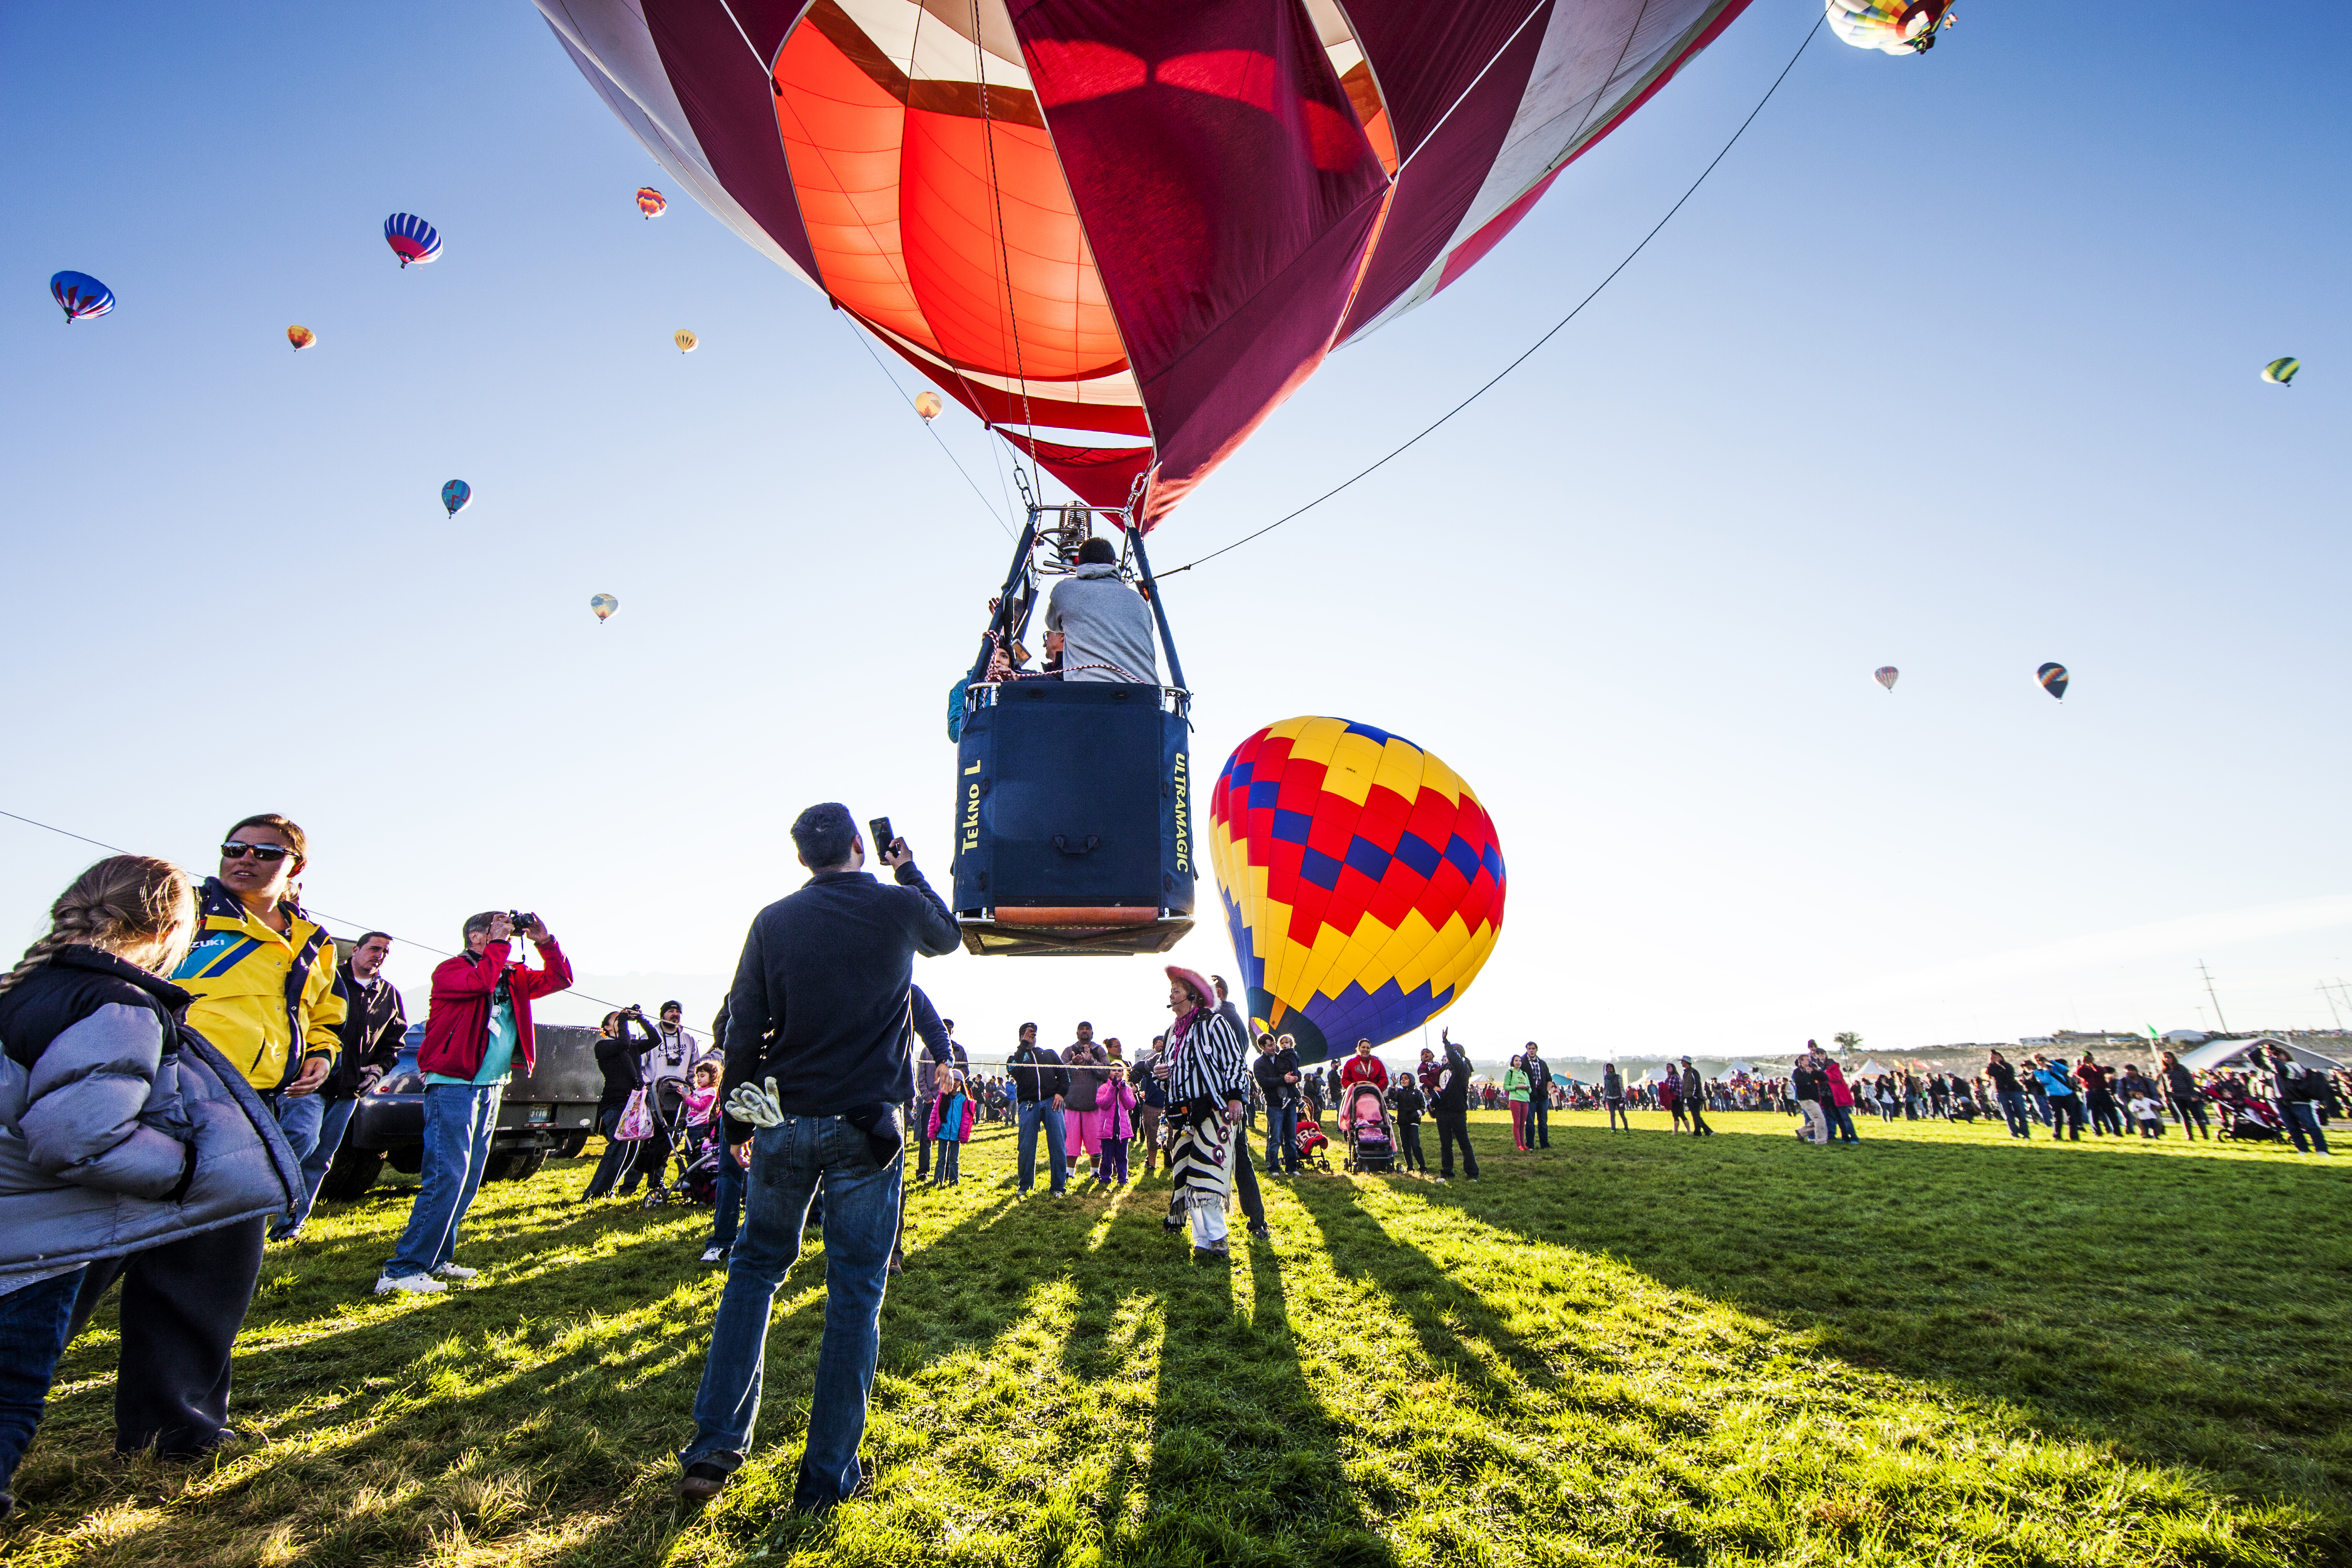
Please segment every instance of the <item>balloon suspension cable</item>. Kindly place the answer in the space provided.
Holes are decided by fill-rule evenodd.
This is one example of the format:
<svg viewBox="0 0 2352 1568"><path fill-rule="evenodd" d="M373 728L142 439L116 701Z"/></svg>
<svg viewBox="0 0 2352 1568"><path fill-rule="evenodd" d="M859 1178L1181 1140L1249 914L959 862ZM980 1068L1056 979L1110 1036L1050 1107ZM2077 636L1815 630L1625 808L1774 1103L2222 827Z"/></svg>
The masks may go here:
<svg viewBox="0 0 2352 1568"><path fill-rule="evenodd" d="M1678 199L1638 243L1578 304L1527 349L1480 386L1416 434L1362 469L1290 512L1230 543L1160 574L1162 578L1190 571L1255 540L1328 501L1395 459L1459 415L1517 370L1575 319L1643 252L1698 190L1769 102L1824 23L1825 13L1816 16L1804 39L1738 128Z"/></svg>
<svg viewBox="0 0 2352 1568"><path fill-rule="evenodd" d="M1012 537L1012 530L987 500L984 492L945 442L931 421L921 420L923 426L965 480L1000 531ZM846 329L862 346L886 381L919 419L919 411L915 409L913 399L907 395L875 352L872 344L846 312L842 312Z"/></svg>
<svg viewBox="0 0 2352 1568"><path fill-rule="evenodd" d="M1012 285L1009 252L989 94L979 0L971 0L971 11L976 80L981 108L981 130L987 156L990 185L1003 289L1005 318L1010 329L1015 372L1019 382L1024 427L1033 444L1035 440L1035 426Z"/></svg>

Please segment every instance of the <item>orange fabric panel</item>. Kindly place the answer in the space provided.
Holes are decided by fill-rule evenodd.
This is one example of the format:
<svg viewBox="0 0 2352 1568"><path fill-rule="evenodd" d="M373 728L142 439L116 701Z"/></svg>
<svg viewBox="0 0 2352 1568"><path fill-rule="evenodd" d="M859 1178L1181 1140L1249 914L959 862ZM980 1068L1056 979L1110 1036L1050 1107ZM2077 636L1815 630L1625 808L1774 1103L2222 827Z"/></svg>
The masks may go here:
<svg viewBox="0 0 2352 1568"><path fill-rule="evenodd" d="M1101 283L1088 252L1047 132L960 116L917 111L908 116L903 166L904 240L908 275L942 353L961 365L1034 379L1071 380L1105 375L1124 368L1124 357ZM997 187L989 184L992 141Z"/></svg>
<svg viewBox="0 0 2352 1568"><path fill-rule="evenodd" d="M803 221L825 289L845 308L967 369L1050 383L1109 374L1125 366L1117 331L1049 137L1042 128L907 107L898 92L815 26L796 27L777 61L776 114ZM991 142L999 190L991 184Z"/></svg>

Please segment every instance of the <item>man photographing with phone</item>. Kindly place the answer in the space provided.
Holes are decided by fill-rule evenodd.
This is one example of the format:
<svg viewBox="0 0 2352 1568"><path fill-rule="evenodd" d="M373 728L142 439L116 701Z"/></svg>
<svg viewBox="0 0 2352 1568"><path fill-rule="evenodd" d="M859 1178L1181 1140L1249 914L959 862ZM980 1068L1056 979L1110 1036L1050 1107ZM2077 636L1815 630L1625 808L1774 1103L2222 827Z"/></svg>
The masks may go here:
<svg viewBox="0 0 2352 1568"><path fill-rule="evenodd" d="M900 1104L907 1100L913 955L940 956L960 945L956 922L883 818L869 825L898 886L885 886L865 868L866 847L845 805L827 802L803 811L791 830L809 881L753 920L730 995L721 1090L730 1145L752 1141L745 1222L736 1239L695 1406L696 1435L682 1453L678 1496L693 1501L716 1496L748 1453L761 1395L763 1354L775 1289L797 1256L811 1199L823 1193L826 1259L825 1323L793 1507L802 1512L824 1512L851 1496L862 1478L857 1454L878 1352L879 1313L898 1230L902 1183Z"/></svg>

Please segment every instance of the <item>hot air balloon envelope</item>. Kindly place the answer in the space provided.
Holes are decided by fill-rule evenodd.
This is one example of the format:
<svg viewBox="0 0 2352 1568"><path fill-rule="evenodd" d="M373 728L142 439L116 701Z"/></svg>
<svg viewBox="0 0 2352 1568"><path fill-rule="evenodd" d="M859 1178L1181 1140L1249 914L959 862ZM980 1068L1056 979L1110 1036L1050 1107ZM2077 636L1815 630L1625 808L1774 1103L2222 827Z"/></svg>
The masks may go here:
<svg viewBox="0 0 2352 1568"><path fill-rule="evenodd" d="M383 232L386 242L399 258L403 269L412 263L422 264L432 262L440 254L442 241L433 226L421 217L407 213L395 213L385 220Z"/></svg>
<svg viewBox="0 0 2352 1568"><path fill-rule="evenodd" d="M316 340L316 334L304 325L289 325L286 331L286 336L295 351L299 351L312 345Z"/></svg>
<svg viewBox="0 0 2352 1568"><path fill-rule="evenodd" d="M449 516L453 517L469 503L471 494L470 486L461 479L452 479L442 486L441 498Z"/></svg>
<svg viewBox="0 0 2352 1568"><path fill-rule="evenodd" d="M2274 360L2265 366L2262 374L2262 379L2266 382L2283 385L2290 385L2300 366L2299 359L2289 356Z"/></svg>
<svg viewBox="0 0 2352 1568"><path fill-rule="evenodd" d="M943 406L942 401L936 392L926 390L918 394L914 400L914 408L927 424L940 416Z"/></svg>
<svg viewBox="0 0 2352 1568"><path fill-rule="evenodd" d="M1362 1037L1381 1043L1409 1033L1460 997L1492 951L1503 916L1507 873L1493 825L1469 786L1434 756L1399 736L1337 718L1300 717L1269 726L1243 742L1228 759L1212 795L1210 853L1246 988L1246 1010L1257 1026L1296 1036L1302 1060L1343 1055Z"/></svg>
<svg viewBox="0 0 2352 1568"><path fill-rule="evenodd" d="M77 271L67 270L54 274L50 284L53 299L63 310L68 325L73 320L100 316L110 312L115 305L114 297L107 287L94 277Z"/></svg>
<svg viewBox="0 0 2352 1568"><path fill-rule="evenodd" d="M1857 47L1893 54L1923 53L1934 46L1937 27L1950 26L1952 0L1825 0L1825 17L1830 29L1845 43Z"/></svg>
<svg viewBox="0 0 2352 1568"><path fill-rule="evenodd" d="M673 341L681 353L692 353L699 342L695 333L688 330L681 329L673 333Z"/></svg>
<svg viewBox="0 0 2352 1568"><path fill-rule="evenodd" d="M666 210L667 201L661 191L649 186L639 187L635 195L635 201L641 211L647 219L660 215Z"/></svg>
<svg viewBox="0 0 2352 1568"><path fill-rule="evenodd" d="M1403 0L1107 4L1086 0L831 0L825 5L653 5L645 0L536 0L572 59L667 172L750 243L870 330L887 347L1097 506L1124 506L1139 478L1146 526L1162 518L1314 371L1328 353L1453 284L1524 219L1553 179L1678 73L1742 7L1743 0Z"/></svg>
<svg viewBox="0 0 2352 1568"><path fill-rule="evenodd" d="M1896 667L1881 667L1874 672L1874 679L1884 688L1891 691L1895 687L1899 677L1899 671Z"/></svg>
<svg viewBox="0 0 2352 1568"><path fill-rule="evenodd" d="M589 605L600 622L606 620L617 609L618 601L615 596L601 593L592 596Z"/></svg>
<svg viewBox="0 0 2352 1568"><path fill-rule="evenodd" d="M2069 680L2069 675L2064 666L2051 661L2039 667L2036 676L2040 683L2053 698L2063 700Z"/></svg>

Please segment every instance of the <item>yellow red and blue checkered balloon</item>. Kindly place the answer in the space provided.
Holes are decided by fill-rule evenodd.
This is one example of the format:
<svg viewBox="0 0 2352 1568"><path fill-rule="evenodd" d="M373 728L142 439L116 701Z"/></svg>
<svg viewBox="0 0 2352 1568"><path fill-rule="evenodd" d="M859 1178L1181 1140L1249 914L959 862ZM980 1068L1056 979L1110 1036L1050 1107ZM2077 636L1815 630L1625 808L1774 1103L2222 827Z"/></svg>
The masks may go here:
<svg viewBox="0 0 2352 1568"><path fill-rule="evenodd" d="M1438 758L1402 737L1343 719L1302 716L1269 725L1244 741L1226 761L1212 798L1211 858L1246 987L1246 1005L1255 1027L1293 1035L1304 1061L1345 1054L1361 1037L1381 1044L1410 1033L1460 998L1492 951L1502 921L1507 878L1495 827L1471 788Z"/></svg>

